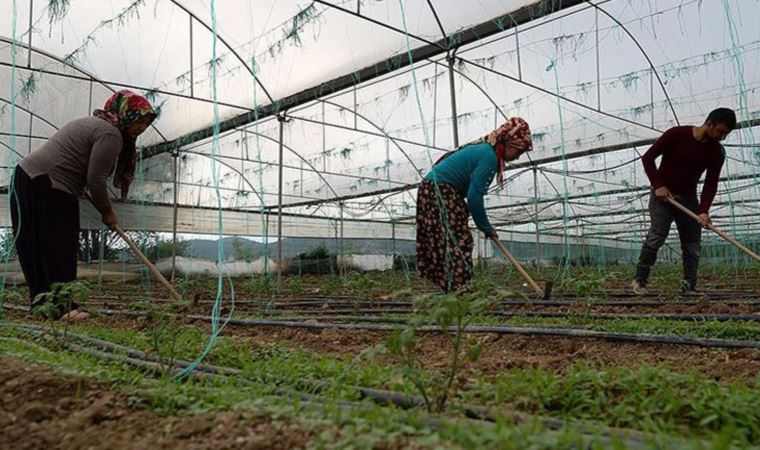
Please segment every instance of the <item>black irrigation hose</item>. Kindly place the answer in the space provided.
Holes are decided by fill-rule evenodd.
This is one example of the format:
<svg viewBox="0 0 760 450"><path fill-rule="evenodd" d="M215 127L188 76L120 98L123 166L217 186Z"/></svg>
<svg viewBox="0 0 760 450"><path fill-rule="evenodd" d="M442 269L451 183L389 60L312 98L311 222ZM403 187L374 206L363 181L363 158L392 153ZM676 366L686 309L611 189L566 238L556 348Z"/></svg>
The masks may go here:
<svg viewBox="0 0 760 450"><path fill-rule="evenodd" d="M127 364L138 369L157 374L163 373L163 367L156 361L157 357L145 353L139 350L91 337L67 332L68 336L93 344L102 350L96 350L68 342L58 343L69 350L89 355L99 359ZM394 405L404 410L426 405L422 397L393 391L357 386L344 386L358 392L362 399L369 399L381 405ZM582 432L592 438L600 439L609 444L613 437L625 444L629 448L645 448L646 434L635 430L606 427L600 432L598 427L581 424ZM466 405L463 411L467 422L490 426L506 413L495 408L476 405ZM231 376L239 377L243 374L243 370L206 364L200 364L191 372L191 376L200 377ZM296 396L302 401L309 403L325 403L316 396L298 391L277 388L276 395L280 397L291 397ZM41 338L48 329L32 325L4 323L0 322L0 326L21 328ZM568 427L568 422L558 419L541 417L537 419L550 430L560 430ZM426 415L421 417L424 423L434 429L440 429L445 422L442 418ZM511 411L505 414L517 423L524 423L537 418ZM175 375L192 363L178 359L173 361L179 366L170 370ZM344 409L358 406L348 401L336 401ZM327 385L324 381L316 381L311 385L319 391ZM113 352L123 352L124 356L117 355Z"/></svg>
<svg viewBox="0 0 760 450"><path fill-rule="evenodd" d="M506 334L570 337L601 339L615 341L678 345L688 345L711 348L749 348L760 349L760 341L704 338L627 333L618 333L579 329L563 328L513 327L472 325L467 328L466 333L485 334ZM270 326L289 328L364 330L371 331L396 331L398 327L389 325L330 323L318 323L257 319L232 319L227 320L227 324L247 327ZM188 315L183 317L188 320L195 320L211 322L213 318L206 316ZM441 328L434 326L423 326L416 329L420 332L442 332ZM453 326L445 330L451 333L457 331Z"/></svg>
<svg viewBox="0 0 760 450"><path fill-rule="evenodd" d="M587 313L577 312L560 312L520 311L510 312L504 311L487 312L485 316L491 317L495 316L507 318L524 317L555 318L607 320L625 319L630 320L641 320L652 319L699 322L710 321L749 321L760 322L760 314L702 314L668 313L661 314L651 313L630 314L624 313L603 313L591 312ZM291 317L285 318L291 320L339 320L362 321L366 322L386 320L390 318L359 316L341 316L341 313L346 314L354 313L363 314L370 314L372 310L365 310L353 311L349 310L341 311L317 311L307 311L311 314L300 317ZM292 314L294 311L282 310L281 314ZM405 323L406 319L397 319L403 322L399 322L394 319L393 323ZM262 314L275 315L273 311Z"/></svg>
<svg viewBox="0 0 760 450"><path fill-rule="evenodd" d="M733 300L713 301L706 299L700 301L696 300L582 300L580 299L575 301L563 300L533 300L535 301L509 300L501 301L499 305L506 306L576 306L580 305L589 306L606 306L629 307L656 307L679 306L694 306L716 304L736 306L760 306L760 300L752 300L748 301L738 300Z"/></svg>
<svg viewBox="0 0 760 450"><path fill-rule="evenodd" d="M493 312L486 315L510 318L531 317L606 320L614 320L618 319L635 320L655 319L700 322L711 321L751 321L760 322L760 314L668 314L625 314L603 313L571 313L549 312ZM409 321L404 318L339 315L315 315L291 316L280 318L273 317L268 320L302 321L313 320L336 320L352 322L384 323L405 324ZM321 314L323 311L314 311Z"/></svg>
<svg viewBox="0 0 760 450"><path fill-rule="evenodd" d="M555 306L589 302L595 304L631 306L646 306L654 304L698 304L700 300L705 301L712 301L721 300L721 303L732 304L760 305L760 292L752 291L704 291L705 295L695 294L669 293L679 298L662 300L663 294L653 292L645 296L636 295L628 291L601 291L602 299L593 298L589 300L588 296L571 293L563 294L561 298L545 300L520 300L504 299L499 302L505 305L524 304L539 304ZM410 300L389 299L334 295L322 297L316 296L305 297L292 301L284 301L277 299L271 303L269 297L258 300L239 299L235 301L235 305L276 306L289 306L336 305L376 304L386 306L403 306L412 304ZM125 300L174 303L176 300L141 296L129 296L120 298ZM114 300L120 299L112 296L92 296L93 299ZM213 304L214 300L199 300L195 304ZM638 300L621 300L633 297ZM745 300L736 300L737 297Z"/></svg>
<svg viewBox="0 0 760 450"><path fill-rule="evenodd" d="M747 348L760 349L760 341L710 338L703 338L631 333L619 333L580 329L553 327L517 327L472 325L467 328L467 333L479 334L524 335L570 337L600 339L614 341L677 345L688 345L709 348ZM398 330L397 326L378 324L315 323L289 320L254 319L239 319L231 318L226 320L229 325L246 327L267 326L290 328L359 330L388 332ZM144 317L148 313L133 311L124 311L104 309L96 309L96 313L115 316L122 315ZM170 314L166 316L185 320L210 322L214 320L210 316ZM441 332L440 327L430 326L423 326L416 329L421 332ZM447 332L456 332L455 327L450 327ZM19 309L24 307L15 307Z"/></svg>
<svg viewBox="0 0 760 450"><path fill-rule="evenodd" d="M601 306L624 307L656 307L679 306L696 306L710 304L720 304L730 306L760 306L760 300L727 300L713 301L714 299L703 298L702 300L592 300L585 299L571 300L503 300L497 303L502 306L544 306L548 307L561 306ZM270 310L279 312L278 308L297 306L299 307L310 306L317 308L336 306L348 307L354 309L359 306L392 307L413 307L412 301L400 301L364 300L353 302L340 300L300 301L293 302L281 302L268 305L264 302L258 301L235 301L235 306L250 304L263 308L268 307L275 308ZM213 302L199 302L203 304L210 304ZM127 303L137 303L141 301ZM103 302L107 304L113 303Z"/></svg>

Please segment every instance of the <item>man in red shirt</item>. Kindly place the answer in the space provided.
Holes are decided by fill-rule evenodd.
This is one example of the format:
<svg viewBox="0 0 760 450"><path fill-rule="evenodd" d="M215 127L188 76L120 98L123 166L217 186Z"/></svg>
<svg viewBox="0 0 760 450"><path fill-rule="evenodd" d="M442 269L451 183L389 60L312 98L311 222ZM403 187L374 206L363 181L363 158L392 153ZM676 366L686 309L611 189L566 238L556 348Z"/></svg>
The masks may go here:
<svg viewBox="0 0 760 450"><path fill-rule="evenodd" d="M649 201L651 225L643 245L632 287L635 293L640 295L647 294L646 285L650 271L656 260L658 251L667 238L672 222L676 222L682 249L683 269L682 291L686 293L696 293L697 276L701 245L701 228L711 223L709 209L716 194L718 181L725 157L721 142L736 127L736 114L729 108L719 108L711 111L702 126L682 126L669 128L642 157L643 166L651 184L652 191ZM677 209L666 200L672 197L700 216L699 223ZM700 200L697 199L697 183L705 171L707 172ZM662 156L659 168L655 165L655 158Z"/></svg>

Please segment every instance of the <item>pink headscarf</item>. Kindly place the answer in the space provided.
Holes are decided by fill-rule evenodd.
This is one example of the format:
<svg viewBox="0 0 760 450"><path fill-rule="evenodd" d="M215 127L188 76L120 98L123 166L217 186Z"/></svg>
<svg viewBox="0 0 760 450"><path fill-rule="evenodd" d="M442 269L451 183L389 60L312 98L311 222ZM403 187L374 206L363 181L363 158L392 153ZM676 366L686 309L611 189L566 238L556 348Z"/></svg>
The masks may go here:
<svg viewBox="0 0 760 450"><path fill-rule="evenodd" d="M135 139L127 134L126 130L131 125L146 116L151 117L151 121L155 119L157 114L147 99L127 89L116 91L106 102L103 109L97 109L93 111L93 115L110 123L121 131L123 143L122 151L117 162L113 183L115 187L120 189L122 200L126 199L136 168L136 159Z"/></svg>
<svg viewBox="0 0 760 450"><path fill-rule="evenodd" d="M505 122L497 129L490 133L478 142L487 142L494 147L498 161L498 173L497 180L501 188L504 184L503 171L507 148L509 144L516 143L521 147L524 152L532 151L533 147L530 129L528 123L523 119L519 117L512 117Z"/></svg>

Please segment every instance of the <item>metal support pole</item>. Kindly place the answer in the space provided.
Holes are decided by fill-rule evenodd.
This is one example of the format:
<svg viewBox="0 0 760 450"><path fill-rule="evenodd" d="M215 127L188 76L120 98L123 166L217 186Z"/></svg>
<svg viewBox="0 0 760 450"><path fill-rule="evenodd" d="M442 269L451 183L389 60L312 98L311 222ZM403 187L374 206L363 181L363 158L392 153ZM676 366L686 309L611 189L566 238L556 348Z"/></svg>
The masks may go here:
<svg viewBox="0 0 760 450"><path fill-rule="evenodd" d="M92 114L93 106L93 87L94 81L91 77L89 84L89 88L88 107L87 115Z"/></svg>
<svg viewBox="0 0 760 450"><path fill-rule="evenodd" d="M654 101L654 72L652 69L650 72L650 106L651 112L650 110L651 118L651 125L653 129L654 127L655 120Z"/></svg>
<svg viewBox="0 0 760 450"><path fill-rule="evenodd" d="M344 234L344 202L339 202L340 212L340 254L339 273L344 276L345 257Z"/></svg>
<svg viewBox="0 0 760 450"><path fill-rule="evenodd" d="M174 196L173 203L173 211L172 250L172 267L170 280L174 279L176 275L176 260L177 234L178 212L178 196L179 182L178 178L179 166L179 151L175 149L172 153L173 161Z"/></svg>
<svg viewBox="0 0 760 450"><path fill-rule="evenodd" d="M189 15L189 53L190 61L189 59L190 65L190 97L194 97L194 68L193 45L193 19L192 15Z"/></svg>
<svg viewBox="0 0 760 450"><path fill-rule="evenodd" d="M516 50L517 61L518 75L518 79L522 81L522 74L521 57L520 50L519 33L518 28L519 27L515 26L515 30Z"/></svg>
<svg viewBox="0 0 760 450"><path fill-rule="evenodd" d="M538 205L539 201L537 168L533 166L534 201L534 219L535 229L536 237L535 235L536 249L536 266L539 273L541 275L541 249L540 244L539 221L539 212Z"/></svg>
<svg viewBox="0 0 760 450"><path fill-rule="evenodd" d="M283 263L282 254L282 198L283 176L283 157L284 125L287 120L284 114L278 115L279 129L279 138L278 145L279 149L278 170L278 215L277 236L278 240L277 257L278 264L277 279L277 284L276 289L279 294L281 286L282 268Z"/></svg>
<svg viewBox="0 0 760 450"><path fill-rule="evenodd" d="M436 145L436 139L437 117L437 91L438 69L438 64L435 64L434 72L433 91L433 107L432 130L432 146L435 147Z"/></svg>
<svg viewBox="0 0 760 450"><path fill-rule="evenodd" d="M358 129L358 116L357 95L357 90L356 85L354 85L353 90L353 101L354 123L354 130Z"/></svg>
<svg viewBox="0 0 760 450"><path fill-rule="evenodd" d="M391 241L392 239L391 246L392 254L395 260L396 249L395 228L395 221L391 221Z"/></svg>
<svg viewBox="0 0 760 450"><path fill-rule="evenodd" d="M454 143L454 147L459 147L458 126L458 118L456 104L455 84L454 75L454 62L455 64L454 50L447 58L449 71L450 91L452 114L452 124Z"/></svg>
<svg viewBox="0 0 760 450"><path fill-rule="evenodd" d="M98 280L98 284L102 286L103 279L102 281L104 264L105 248L107 241L107 230L101 225L99 236L101 241L99 251L99 261Z"/></svg>
<svg viewBox="0 0 760 450"><path fill-rule="evenodd" d="M29 11L29 24L28 28L27 57L27 68L31 68L32 45L33 27L34 0L30 0L29 5L30 10Z"/></svg>
<svg viewBox="0 0 760 450"><path fill-rule="evenodd" d="M335 220L334 223L334 239L335 249L336 265L335 269L339 272L339 263L338 259L340 254L339 243L339 225L337 220ZM332 272L333 270L331 266L331 268L331 273L334 273Z"/></svg>
<svg viewBox="0 0 760 450"><path fill-rule="evenodd" d="M477 267L482 270L483 268L483 256L484 244L482 241L482 233L476 231L477 241L476 243L478 251L477 266Z"/></svg>
<svg viewBox="0 0 760 450"><path fill-rule="evenodd" d="M32 149L32 145L33 125L33 116L30 110L29 117L29 134L30 136L28 140L28 153L31 153ZM31 108L31 105L28 106Z"/></svg>
<svg viewBox="0 0 760 450"><path fill-rule="evenodd" d="M601 89L600 66L599 42L598 9L595 9L595 36L596 44L595 42L596 62L596 70L597 92L597 109L601 112Z"/></svg>

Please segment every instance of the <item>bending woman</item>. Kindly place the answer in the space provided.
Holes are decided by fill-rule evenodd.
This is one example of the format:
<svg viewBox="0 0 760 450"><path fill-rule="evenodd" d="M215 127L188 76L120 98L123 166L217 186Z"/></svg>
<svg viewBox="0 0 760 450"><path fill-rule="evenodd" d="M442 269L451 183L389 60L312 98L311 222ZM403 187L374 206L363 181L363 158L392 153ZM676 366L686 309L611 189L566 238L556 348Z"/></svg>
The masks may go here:
<svg viewBox="0 0 760 450"><path fill-rule="evenodd" d="M79 198L87 188L105 226L113 229L118 222L107 193L106 179L115 170L113 185L121 190L122 201L126 198L130 184L134 176L136 160L135 139L157 118L154 109L145 98L127 90L120 90L109 98L103 109L96 109L91 116L71 121L54 134L42 147L23 158L15 170L11 204L12 225L20 264L28 285L32 309L43 302L53 283L71 282L77 278L77 257L79 241ZM56 318L66 313L65 309L70 308L72 317L77 314L76 305L56 304Z"/></svg>
<svg viewBox="0 0 760 450"><path fill-rule="evenodd" d="M483 198L497 173L499 186L504 184L503 172L506 162L517 160L524 152L533 150L529 126L525 120L515 117L508 120L500 127L484 137L446 154L435 163L432 170L425 176L418 189L416 221L418 269L421 275L447 292L457 291L468 284L472 277L472 260L473 238L467 225L471 214L478 229L489 238L498 237L485 212Z"/></svg>

